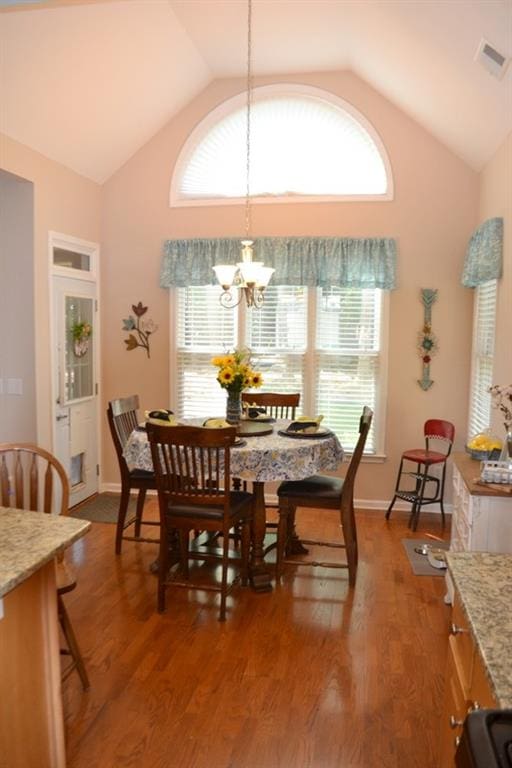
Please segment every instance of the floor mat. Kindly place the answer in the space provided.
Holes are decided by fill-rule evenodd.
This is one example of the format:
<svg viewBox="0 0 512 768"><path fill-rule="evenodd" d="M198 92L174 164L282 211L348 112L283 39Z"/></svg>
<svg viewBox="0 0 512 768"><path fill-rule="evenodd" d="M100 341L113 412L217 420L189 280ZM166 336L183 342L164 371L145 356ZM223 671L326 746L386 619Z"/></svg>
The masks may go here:
<svg viewBox="0 0 512 768"><path fill-rule="evenodd" d="M439 541L433 539L407 538L401 540L412 568L414 575L444 576L447 569L437 569L431 566L426 556L415 552L413 548L426 544L433 548L449 550L449 542Z"/></svg>
<svg viewBox="0 0 512 768"><path fill-rule="evenodd" d="M105 493L101 493L80 505L70 510L69 515L76 518L83 519L94 522L117 524L118 510L119 510L120 494ZM128 520L135 516L136 500L130 500L126 519Z"/></svg>

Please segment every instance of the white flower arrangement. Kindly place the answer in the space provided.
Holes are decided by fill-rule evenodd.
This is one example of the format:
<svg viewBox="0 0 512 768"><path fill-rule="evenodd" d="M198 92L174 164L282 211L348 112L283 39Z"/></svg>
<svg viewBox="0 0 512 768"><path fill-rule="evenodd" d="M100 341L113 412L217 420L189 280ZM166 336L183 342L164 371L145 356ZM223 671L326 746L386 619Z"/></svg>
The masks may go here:
<svg viewBox="0 0 512 768"><path fill-rule="evenodd" d="M504 426L507 432L512 429L512 385L492 385L489 389L492 399L493 407L499 410L503 414L504 422Z"/></svg>

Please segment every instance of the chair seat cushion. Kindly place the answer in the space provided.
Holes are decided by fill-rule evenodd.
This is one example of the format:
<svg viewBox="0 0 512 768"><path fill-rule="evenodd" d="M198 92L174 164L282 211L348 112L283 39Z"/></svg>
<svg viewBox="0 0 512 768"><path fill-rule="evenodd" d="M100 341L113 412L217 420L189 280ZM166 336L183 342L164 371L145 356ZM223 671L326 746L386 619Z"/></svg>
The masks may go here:
<svg viewBox="0 0 512 768"><path fill-rule="evenodd" d="M168 512L171 517L174 516L189 518L196 518L201 517L206 520L217 520L221 521L223 517L223 506L181 505L173 504L168 506ZM253 498L252 494L242 491L232 491L230 494L230 517L234 518L238 516L245 506L249 506Z"/></svg>
<svg viewBox="0 0 512 768"><path fill-rule="evenodd" d="M297 497L305 498L309 496L317 499L336 500L340 499L344 482L342 478L319 475L314 475L302 480L294 481L286 481L280 484L277 492L279 496L284 496L292 498Z"/></svg>
<svg viewBox="0 0 512 768"><path fill-rule="evenodd" d="M418 463L422 463L428 465L445 462L447 458L445 454L424 449L413 449L405 451L402 455L402 458L410 460Z"/></svg>
<svg viewBox="0 0 512 768"><path fill-rule="evenodd" d="M130 478L135 479L150 479L155 477L154 472L144 470L140 469L135 469L130 472Z"/></svg>

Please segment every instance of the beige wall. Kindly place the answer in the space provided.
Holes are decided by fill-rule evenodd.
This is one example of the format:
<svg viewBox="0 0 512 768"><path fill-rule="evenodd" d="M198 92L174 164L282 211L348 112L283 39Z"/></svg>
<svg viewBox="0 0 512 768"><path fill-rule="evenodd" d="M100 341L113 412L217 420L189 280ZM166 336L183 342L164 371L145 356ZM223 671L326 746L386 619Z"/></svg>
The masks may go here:
<svg viewBox="0 0 512 768"><path fill-rule="evenodd" d="M377 92L348 72L287 76L286 81L321 87L354 104L376 128L388 151L394 175L395 200L388 202L313 204L267 204L253 207L253 235L384 236L398 239L398 287L391 297L386 463L363 465L356 497L376 502L390 497L401 450L421 443L424 419L434 416L454 420L459 441L463 440L466 429L471 330L471 294L459 284L465 248L478 216L478 175ZM194 126L219 103L244 89L244 81L231 79L213 82L104 185L103 210L103 395L105 400L138 391L144 408L173 405L173 393L169 393L168 317L169 294L158 287L162 245L167 238L238 236L243 233L244 217L242 206L170 209L168 203L171 174L181 147ZM439 288L439 299L433 310L433 329L439 339L439 351L430 368L435 385L426 393L416 383L422 372L416 349L416 338L423 321L420 288ZM149 314L161 327L153 338L151 361L142 350L125 352L120 320L128 315L131 304L140 300L149 306ZM104 433L105 480L115 482L119 477L109 439ZM259 78L255 85L285 81L272 78Z"/></svg>
<svg viewBox="0 0 512 768"><path fill-rule="evenodd" d="M512 383L512 218L512 132L484 169L481 175L479 210L479 223L496 216L501 216L504 220L503 274L498 284L498 296L494 376L494 382L503 385ZM492 427L498 436L503 434L503 425L498 413L494 410Z"/></svg>
<svg viewBox="0 0 512 768"><path fill-rule="evenodd" d="M6 136L0 134L0 167L7 171L33 183L34 194L33 241L34 277L34 326L37 405L37 438L40 445L51 447L51 424L50 413L51 391L50 347L48 231L52 230L95 242L100 242L100 215L101 191L99 186Z"/></svg>

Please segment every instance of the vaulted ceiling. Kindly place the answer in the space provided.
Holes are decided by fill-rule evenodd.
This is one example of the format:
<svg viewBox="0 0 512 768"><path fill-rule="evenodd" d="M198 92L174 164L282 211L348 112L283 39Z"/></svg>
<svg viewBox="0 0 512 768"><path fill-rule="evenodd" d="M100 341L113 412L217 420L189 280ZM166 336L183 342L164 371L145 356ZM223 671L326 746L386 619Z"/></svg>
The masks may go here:
<svg viewBox="0 0 512 768"><path fill-rule="evenodd" d="M247 1L241 0L54 0L48 2L0 0L0 131L100 184L120 167L174 115L215 78L245 75L247 39ZM512 57L512 0L253 0L253 73L280 76L293 73L350 69L425 127L474 169L480 170L512 129L512 64L500 80L490 75L474 58L482 37L506 57Z"/></svg>

